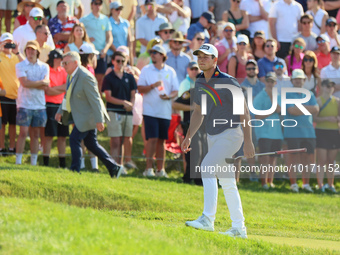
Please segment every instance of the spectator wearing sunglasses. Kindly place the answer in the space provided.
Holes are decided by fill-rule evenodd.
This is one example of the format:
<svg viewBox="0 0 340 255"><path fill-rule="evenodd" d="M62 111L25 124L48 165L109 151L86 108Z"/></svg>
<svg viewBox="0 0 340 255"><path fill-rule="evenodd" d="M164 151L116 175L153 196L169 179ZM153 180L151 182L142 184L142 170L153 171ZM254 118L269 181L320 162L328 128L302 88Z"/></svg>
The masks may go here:
<svg viewBox="0 0 340 255"><path fill-rule="evenodd" d="M197 49L198 49L203 45L205 40L205 36L204 32L197 32L191 42L189 46L189 50L185 53L188 54L192 60L197 62L197 56L192 53Z"/></svg>
<svg viewBox="0 0 340 255"><path fill-rule="evenodd" d="M305 41L306 47L305 45L305 50L309 50L314 51L317 49L317 44L316 40L317 36L313 31L312 33L313 21L314 21L313 16L309 14L305 14L300 18L301 30L297 36L294 38L301 38Z"/></svg>
<svg viewBox="0 0 340 255"><path fill-rule="evenodd" d="M305 72L306 78L305 83L303 87L311 91L316 95L320 90L321 86L321 79L319 75L318 64L317 58L314 52L312 51L305 51L302 63L302 67L301 69Z"/></svg>
<svg viewBox="0 0 340 255"><path fill-rule="evenodd" d="M281 94L281 88L286 88L293 87L293 86L288 75L285 74L286 70L285 66L285 62L281 59L282 60L278 60L274 63L273 70L275 72L276 78L277 78L275 87L277 88L278 92L278 94Z"/></svg>
<svg viewBox="0 0 340 255"><path fill-rule="evenodd" d="M235 53L237 49L237 39L235 35L236 31L235 25L233 23L229 22L225 25L223 32L223 37L220 41L215 44L216 49L217 47L219 57L217 63L217 64L219 68L222 72L227 72L228 57L230 53Z"/></svg>
<svg viewBox="0 0 340 255"><path fill-rule="evenodd" d="M336 46L332 48L331 53L331 60L330 64L325 67L321 70L320 77L323 79L330 79L336 84L334 87L334 93L333 95L340 98L340 48Z"/></svg>
<svg viewBox="0 0 340 255"><path fill-rule="evenodd" d="M38 7L34 7L30 12L29 17L27 24L21 26L16 29L13 33L13 37L15 42L19 44L19 51L23 56L24 54L25 47L27 43L27 42L32 40L36 40L35 28L39 25L42 25L42 20L44 16L43 10ZM52 36L48 35L47 41L46 43L53 49L55 49L55 47Z"/></svg>
<svg viewBox="0 0 340 255"><path fill-rule="evenodd" d="M175 31L171 23L164 23L159 26L159 30L157 31L155 31L156 36L159 36L163 41L163 45L162 45L164 49L168 52L170 50L169 41L172 35Z"/></svg>
<svg viewBox="0 0 340 255"><path fill-rule="evenodd" d="M36 40L39 44L40 48L40 51L39 60L46 63L49 57L49 53L53 50L47 43L48 37L51 33L50 32L49 27L43 24L44 25L39 25L35 28Z"/></svg>
<svg viewBox="0 0 340 255"><path fill-rule="evenodd" d="M181 50L183 50L183 44L188 42L183 36L181 32L178 31L173 34L169 42L171 50L167 53L167 59L165 63L173 68L177 74L178 84L184 80L187 74L187 73L186 69L191 60L189 56Z"/></svg>
<svg viewBox="0 0 340 255"><path fill-rule="evenodd" d="M197 32L204 32L205 36L205 42L208 43L210 39L210 36L208 30L211 26L212 24L216 24L215 18L213 13L208 11L206 12L204 12L199 19L198 22L191 24L191 25L188 30L187 37L188 40L192 40Z"/></svg>
<svg viewBox="0 0 340 255"><path fill-rule="evenodd" d="M336 32L338 31L338 27L336 19L334 17L330 17L326 22L326 31L325 36L326 34L329 38L330 42L330 47L332 48L336 46L340 46L340 35Z"/></svg>
<svg viewBox="0 0 340 255"><path fill-rule="evenodd" d="M330 42L329 37L324 34L320 34L316 39L318 46L317 54L318 66L319 70L326 66L331 62L330 47Z"/></svg>
<svg viewBox="0 0 340 255"><path fill-rule="evenodd" d="M33 7L38 7L42 9L44 8L38 3L38 0L22 0L17 6L17 11L21 14L15 18L14 25L14 30L20 26L26 24L29 18L29 14Z"/></svg>
<svg viewBox="0 0 340 255"><path fill-rule="evenodd" d="M305 48L305 42L302 38L298 38L294 40L292 46L291 44L291 49L288 56L287 56L285 60L287 67L289 77L290 76L292 75L292 71L296 69L301 69L302 61L304 54L303 52Z"/></svg>

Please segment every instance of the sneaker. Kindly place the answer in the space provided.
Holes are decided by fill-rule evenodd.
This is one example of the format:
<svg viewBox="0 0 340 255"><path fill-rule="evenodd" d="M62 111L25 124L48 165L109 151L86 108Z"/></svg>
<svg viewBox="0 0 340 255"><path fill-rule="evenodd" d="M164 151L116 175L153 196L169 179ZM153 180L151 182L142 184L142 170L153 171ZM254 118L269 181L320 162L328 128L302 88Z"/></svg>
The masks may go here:
<svg viewBox="0 0 340 255"><path fill-rule="evenodd" d="M150 169L146 169L143 173L143 176L150 177L154 177L155 175L155 174L152 168L148 168Z"/></svg>
<svg viewBox="0 0 340 255"><path fill-rule="evenodd" d="M226 235L232 237L234 237L247 238L247 234L246 227L240 228L235 228L233 227L231 228L225 232L220 232L220 234Z"/></svg>
<svg viewBox="0 0 340 255"><path fill-rule="evenodd" d="M325 191L326 185L327 185L329 184L325 184L325 185L323 185L320 189L319 185L315 185L315 189L321 191L319 192L325 193Z"/></svg>
<svg viewBox="0 0 340 255"><path fill-rule="evenodd" d="M304 185L303 185L302 189L307 192L310 193L314 193L314 192L310 185L308 184Z"/></svg>
<svg viewBox="0 0 340 255"><path fill-rule="evenodd" d="M327 183L327 187L324 189L328 189L326 190L332 193L336 194L337 192L334 186L329 186ZM325 184L324 186L326 186Z"/></svg>
<svg viewBox="0 0 340 255"><path fill-rule="evenodd" d="M188 221L184 224L187 226L192 227L198 229L209 231L214 231L214 223L210 221L210 219L203 214L196 220L192 221Z"/></svg>
<svg viewBox="0 0 340 255"><path fill-rule="evenodd" d="M299 188L298 184L294 183L296 184L292 184L290 187L290 190L293 192L298 193L299 192Z"/></svg>
<svg viewBox="0 0 340 255"><path fill-rule="evenodd" d="M134 169L138 169L137 168L136 164L132 161L128 161L130 162L126 162L125 165L128 169L132 169L130 168Z"/></svg>
<svg viewBox="0 0 340 255"><path fill-rule="evenodd" d="M265 183L262 187L262 189L267 190L269 190L269 186L266 184Z"/></svg>
<svg viewBox="0 0 340 255"><path fill-rule="evenodd" d="M275 188L275 184L271 183L270 182L269 188Z"/></svg>
<svg viewBox="0 0 340 255"><path fill-rule="evenodd" d="M168 176L165 170L163 169L159 170L161 171L156 171L155 176L157 177L161 177L168 178Z"/></svg>
<svg viewBox="0 0 340 255"><path fill-rule="evenodd" d="M113 169L109 170L109 175L110 173L111 178L115 178L116 176L117 180L120 176L124 168L122 165L115 165Z"/></svg>

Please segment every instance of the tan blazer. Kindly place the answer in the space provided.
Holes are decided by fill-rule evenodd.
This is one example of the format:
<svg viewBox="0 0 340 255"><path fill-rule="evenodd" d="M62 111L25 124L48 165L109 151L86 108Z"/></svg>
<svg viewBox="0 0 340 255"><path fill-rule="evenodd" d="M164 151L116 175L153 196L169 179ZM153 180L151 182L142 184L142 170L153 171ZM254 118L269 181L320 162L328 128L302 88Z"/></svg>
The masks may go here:
<svg viewBox="0 0 340 255"><path fill-rule="evenodd" d="M96 127L96 123L104 123L105 119L110 120L104 104L99 93L96 79L84 66L79 66L79 67L73 79L73 83L70 100L71 114L66 111L62 110L62 106L59 106L58 113L62 114L62 122L65 126L71 123L74 123L78 130L82 132L95 129ZM65 95L65 101L66 99L66 93Z"/></svg>

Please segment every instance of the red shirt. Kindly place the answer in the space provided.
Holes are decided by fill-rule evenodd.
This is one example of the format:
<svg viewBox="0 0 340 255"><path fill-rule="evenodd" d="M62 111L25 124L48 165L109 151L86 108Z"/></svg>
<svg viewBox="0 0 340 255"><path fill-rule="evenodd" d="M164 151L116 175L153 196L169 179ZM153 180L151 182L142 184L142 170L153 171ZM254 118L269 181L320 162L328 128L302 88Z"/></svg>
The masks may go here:
<svg viewBox="0 0 340 255"><path fill-rule="evenodd" d="M25 25L27 22L27 20L25 16L24 15L21 15L17 16L17 18L18 22L19 20L20 25Z"/></svg>
<svg viewBox="0 0 340 255"><path fill-rule="evenodd" d="M331 60L331 57L329 52L326 56L324 53L320 52L317 55L318 64L318 68L321 70L324 67L330 64Z"/></svg>
<svg viewBox="0 0 340 255"><path fill-rule="evenodd" d="M49 85L51 88L65 84L67 81L67 74L64 68L62 67L58 67L57 71L50 67L50 85ZM61 104L63 100L65 93L64 91L64 93L57 95L52 96L48 95L45 95L45 99L47 103Z"/></svg>

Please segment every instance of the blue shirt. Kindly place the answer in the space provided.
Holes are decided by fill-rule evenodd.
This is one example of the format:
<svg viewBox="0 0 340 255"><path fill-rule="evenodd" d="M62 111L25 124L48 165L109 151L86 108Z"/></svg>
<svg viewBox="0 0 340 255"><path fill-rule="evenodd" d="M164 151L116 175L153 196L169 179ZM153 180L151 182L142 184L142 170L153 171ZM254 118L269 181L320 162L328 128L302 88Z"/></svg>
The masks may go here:
<svg viewBox="0 0 340 255"><path fill-rule="evenodd" d="M192 14L192 18L199 18L202 14L204 12L208 11L208 1L206 0L196 0L194 1L190 1L190 7Z"/></svg>
<svg viewBox="0 0 340 255"><path fill-rule="evenodd" d="M111 24L108 17L102 14L101 13L97 19L93 14L94 13L90 13L90 14L80 19L79 21L84 24L87 33L89 37L91 37L95 39L92 43L93 43L96 49L96 50L101 51L103 50L106 44L106 32L112 30Z"/></svg>
<svg viewBox="0 0 340 255"><path fill-rule="evenodd" d="M119 16L120 21L119 23L115 21L111 16L109 19L112 27L113 45L117 48L122 45L124 46L128 46L128 32L130 25L130 24L127 20L120 17ZM113 53L114 52L110 49L108 52L108 55L112 55Z"/></svg>
<svg viewBox="0 0 340 255"><path fill-rule="evenodd" d="M240 125L234 123L236 122L240 122L240 115L233 115L233 97L232 92L228 89L224 88L218 89L210 89L215 87L215 84L225 84L232 85L238 87L241 91L241 88L237 80L233 77L227 74L220 71L218 67L217 67L213 76L207 84L203 72L197 76L197 81L196 79L195 85L194 102L202 107L201 102L202 94L207 95L207 102L206 106L207 110L207 114L204 116L204 120L206 132L210 135L215 135L221 133L227 129L232 128L236 128ZM214 119L223 119L229 121L225 124L221 124L214 126ZM220 97L221 103L219 100ZM233 125L230 123L233 122Z"/></svg>
<svg viewBox="0 0 340 255"><path fill-rule="evenodd" d="M187 39L192 41L196 33L201 32L203 32L205 35L205 43L209 43L210 36L207 30L207 29L204 28L200 22L196 22L198 23L191 24L191 25L188 30L187 35Z"/></svg>
<svg viewBox="0 0 340 255"><path fill-rule="evenodd" d="M287 138L316 138L315 133L315 131L313 125L313 119L312 115L293 115L289 114L288 109L294 106L296 106L292 104L288 104L290 105L287 105L287 109L286 116L284 116L284 119L292 119L296 120L298 126L294 127L284 127L284 137ZM286 95L287 99L301 99L306 97L306 95L302 93L287 93ZM312 92L310 92L311 94L311 98L308 102L303 104L304 105L309 105L313 106L318 104L317 103L316 98ZM294 122L290 121L286 121L284 125L294 125Z"/></svg>
<svg viewBox="0 0 340 255"><path fill-rule="evenodd" d="M258 139L264 138L269 139L278 139L282 140L283 138L281 123L280 117L278 113L274 111L274 113L262 120L264 124L263 126L259 127L253 127L255 131L256 137ZM256 110L267 110L271 108L272 104L272 102L269 96L265 90L261 90L254 99L253 105ZM281 104L280 100L280 96L278 96L278 100L277 102L279 106ZM253 126L261 125L259 123L255 122L254 122Z"/></svg>
<svg viewBox="0 0 340 255"><path fill-rule="evenodd" d="M186 75L186 77L180 84L178 92L178 97L181 97L184 92L189 91L189 90L194 88L195 86L195 82L188 76L190 75Z"/></svg>
<svg viewBox="0 0 340 255"><path fill-rule="evenodd" d="M176 56L171 52L173 51L169 51L167 54L167 58L168 57L165 63L170 66L176 71L177 75L178 83L182 82L185 78L187 74L187 67L191 60L189 56L186 53L180 52L181 53L177 56Z"/></svg>
<svg viewBox="0 0 340 255"><path fill-rule="evenodd" d="M254 84L256 85L252 85L247 78L241 83L241 87L250 88L252 88L252 97L255 98L265 87L264 83L263 83L259 80L257 79L256 83Z"/></svg>
<svg viewBox="0 0 340 255"><path fill-rule="evenodd" d="M155 20L150 19L147 15L145 15L139 18L136 23L136 40L140 39L144 39L148 41L156 37L155 32L159 30L159 26L164 23L168 23L168 20L163 15L159 14L158 13L155 19ZM144 45L141 45L141 53L145 52L146 48Z"/></svg>
<svg viewBox="0 0 340 255"><path fill-rule="evenodd" d="M265 76L268 72L272 72L274 71L273 68L275 62L279 60L283 65L284 63L284 67L286 67L285 61L283 59L276 57L275 56L274 61L270 61L268 58L264 57L260 59L259 58L258 63L259 72L258 77L260 78Z"/></svg>

